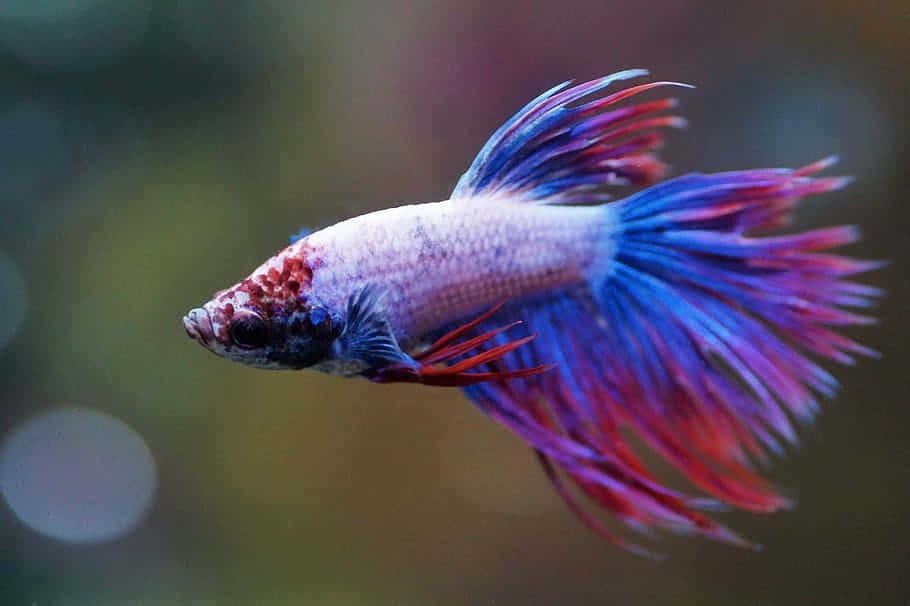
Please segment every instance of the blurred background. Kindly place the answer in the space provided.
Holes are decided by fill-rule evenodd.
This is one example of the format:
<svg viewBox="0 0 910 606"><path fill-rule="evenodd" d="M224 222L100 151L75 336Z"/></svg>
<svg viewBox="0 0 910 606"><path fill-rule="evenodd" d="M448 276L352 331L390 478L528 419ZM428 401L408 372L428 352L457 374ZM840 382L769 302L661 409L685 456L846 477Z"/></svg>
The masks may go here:
<svg viewBox="0 0 910 606"><path fill-rule="evenodd" d="M910 471L908 376L904 355L908 331L908 72L910 12L905 2L663 0L651 2L581 1L505 3L457 0L358 2L115 0L4 1L0 7L0 501L0 603L11 605L347 604L904 604L909 601ZM721 519L766 548L759 553L673 536L650 546L671 556L658 564L610 547L588 532L563 508L524 444L476 412L459 392L336 379L309 372L269 373L218 360L185 337L179 318L285 245L291 233L397 203L443 199L492 130L539 91L567 78L586 79L628 67L649 67L656 78L693 82L699 88L679 93L690 128L671 135L665 154L675 172L802 165L834 152L857 182L802 209L797 225L857 223L867 236L851 253L894 262L866 279L890 292L878 310L883 324L857 333L884 358L837 370L845 389L769 475L798 501L797 509L771 516L724 513Z"/></svg>

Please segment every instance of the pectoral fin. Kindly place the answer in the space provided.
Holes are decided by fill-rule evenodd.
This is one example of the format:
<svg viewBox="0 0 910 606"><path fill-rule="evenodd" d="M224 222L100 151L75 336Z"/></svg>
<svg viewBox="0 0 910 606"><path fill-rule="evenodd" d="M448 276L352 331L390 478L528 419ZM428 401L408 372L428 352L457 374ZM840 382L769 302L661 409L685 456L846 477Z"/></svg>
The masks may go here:
<svg viewBox="0 0 910 606"><path fill-rule="evenodd" d="M348 303L344 330L335 343L335 356L344 362L349 374L355 374L373 369L396 365L417 365L400 347L388 321L383 305L383 289L374 285L369 285L350 296Z"/></svg>

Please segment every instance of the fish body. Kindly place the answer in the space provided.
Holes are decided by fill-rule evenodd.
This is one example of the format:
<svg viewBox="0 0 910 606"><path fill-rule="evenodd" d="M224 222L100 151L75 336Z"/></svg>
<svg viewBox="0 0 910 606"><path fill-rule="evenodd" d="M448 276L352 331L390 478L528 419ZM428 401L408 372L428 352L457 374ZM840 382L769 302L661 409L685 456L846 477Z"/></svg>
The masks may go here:
<svg viewBox="0 0 910 606"><path fill-rule="evenodd" d="M660 114L676 104L672 98L630 105L619 102L650 89L678 84L657 81L604 95L611 83L646 74L633 69L575 86L565 83L542 93L492 135L446 201L401 206L358 216L298 238L239 282L184 316L186 333L213 353L256 367L317 370L381 382L408 382L461 387L477 407L525 440L533 449L558 493L591 528L614 543L639 550L585 512L571 486L636 530L651 527L698 534L737 544L749 543L701 512L724 502L752 511L773 511L789 505L752 468L796 438L792 420L812 418L818 397L834 394L838 382L810 358L810 353L844 363L874 352L836 332L837 327L874 321L847 308L864 308L881 292L849 278L879 265L824 252L859 239L856 228L841 226L783 235L767 234L785 223L802 198L842 188L848 179L817 176L834 162L828 158L800 169L769 169L686 175L657 184L665 169L653 152L662 144L659 128L683 126L682 118ZM664 487L647 470L627 442L622 429L631 430L714 499L687 495ZM611 197L616 185L647 186L619 200Z"/></svg>
<svg viewBox="0 0 910 606"><path fill-rule="evenodd" d="M331 310L343 311L352 294L375 282L384 285L383 303L393 334L406 350L418 344L427 333L504 300L526 298L578 283L599 269L609 258L608 248L613 221L607 207L568 207L524 204L506 199L482 198L401 206L352 218L315 233L301 241L299 249L313 268L312 289Z"/></svg>

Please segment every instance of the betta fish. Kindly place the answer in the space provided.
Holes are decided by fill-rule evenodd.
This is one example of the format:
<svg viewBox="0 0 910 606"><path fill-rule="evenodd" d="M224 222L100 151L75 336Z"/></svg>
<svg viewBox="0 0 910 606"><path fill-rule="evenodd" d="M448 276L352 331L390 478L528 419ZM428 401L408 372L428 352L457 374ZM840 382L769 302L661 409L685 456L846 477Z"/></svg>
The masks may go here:
<svg viewBox="0 0 910 606"><path fill-rule="evenodd" d="M683 118L665 113L677 104L672 96L635 104L624 101L646 91L688 85L654 81L609 93L611 84L648 74L643 70L629 70L577 85L567 81L540 94L493 133L445 201L400 206L358 216L309 234L302 234L243 279L182 318L187 335L215 354L259 368L315 370L382 383L401 382L460 387L479 409L529 444L559 496L593 531L636 552L641 549L602 524L581 502L584 496L636 531L659 529L700 535L740 545L750 544L707 513L731 506L754 512L773 512L790 503L758 475L754 468L796 440L795 422L813 418L819 396L832 396L837 380L812 359L813 355L850 365L856 356L877 354L837 331L839 327L871 323L873 318L847 309L868 307L880 291L849 278L880 265L825 252L858 240L857 228L842 226L773 235L803 198L842 188L849 179L818 176L835 161L831 157L798 169L768 169L685 175L660 182L666 166L656 157L664 128L684 126ZM692 495L668 488L652 475L629 442L630 434L658 453L708 496ZM619 186L639 187L624 198L610 195Z"/></svg>

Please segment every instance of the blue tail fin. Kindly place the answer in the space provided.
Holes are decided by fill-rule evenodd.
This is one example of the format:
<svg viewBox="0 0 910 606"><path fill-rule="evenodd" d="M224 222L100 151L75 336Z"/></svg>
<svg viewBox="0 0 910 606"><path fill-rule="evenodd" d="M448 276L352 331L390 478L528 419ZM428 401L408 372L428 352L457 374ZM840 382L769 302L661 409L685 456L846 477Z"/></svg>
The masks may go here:
<svg viewBox="0 0 910 606"><path fill-rule="evenodd" d="M810 419L816 410L816 394L831 395L838 385L833 377L808 357L808 352L849 364L855 355L875 353L836 332L835 327L872 322L870 318L842 308L867 306L880 291L848 280L851 275L879 265L822 252L858 239L853 227L836 227L780 236L752 236L781 225L801 197L837 189L847 182L841 178L819 178L812 176L832 162L826 160L800 170L762 170L686 176L655 186L603 208L619 217L610 271L586 284L529 301L517 301L502 308L489 321L491 326L522 319L540 337L486 366L494 374L556 362L555 370L517 380L481 383L465 389L479 407L522 437L537 451L557 490L592 528L616 542L626 544L585 513L555 470L560 469L589 497L637 530L655 527L700 534L738 544L745 541L695 510L717 504L666 489L652 477L625 439L621 429L631 429L700 488L723 502L753 511L773 511L789 504L753 471L753 463L797 439L791 418ZM494 347L515 338L502 333L490 342Z"/></svg>

